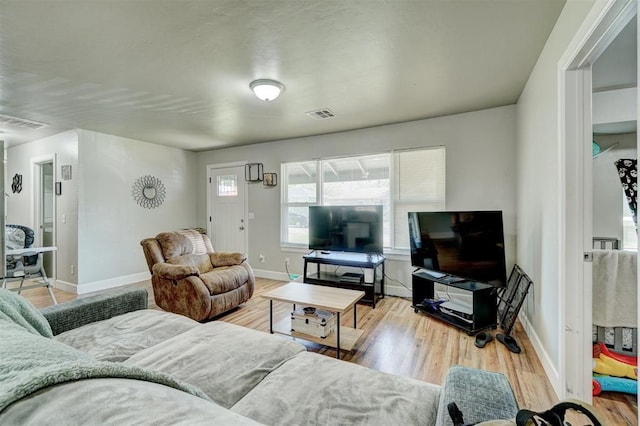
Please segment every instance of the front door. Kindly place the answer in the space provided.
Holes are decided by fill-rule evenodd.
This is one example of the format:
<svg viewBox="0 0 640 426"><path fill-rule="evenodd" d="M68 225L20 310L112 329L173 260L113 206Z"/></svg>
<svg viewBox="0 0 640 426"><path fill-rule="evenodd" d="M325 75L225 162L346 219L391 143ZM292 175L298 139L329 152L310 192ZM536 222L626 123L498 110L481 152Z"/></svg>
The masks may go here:
<svg viewBox="0 0 640 426"><path fill-rule="evenodd" d="M209 166L208 189L209 196L208 217L208 233L216 251L247 252L247 224L246 217L247 213L246 184L244 178L244 165L237 165L224 167Z"/></svg>

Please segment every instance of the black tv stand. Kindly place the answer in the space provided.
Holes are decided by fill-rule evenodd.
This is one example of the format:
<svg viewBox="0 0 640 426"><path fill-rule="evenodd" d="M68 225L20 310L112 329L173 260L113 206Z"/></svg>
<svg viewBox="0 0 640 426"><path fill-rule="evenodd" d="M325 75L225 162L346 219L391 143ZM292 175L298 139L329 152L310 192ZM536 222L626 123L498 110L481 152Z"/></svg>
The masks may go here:
<svg viewBox="0 0 640 426"><path fill-rule="evenodd" d="M451 275L446 275L439 278L429 275L428 271L417 269L412 274L412 304L415 312L421 312L464 330L471 336L488 328L497 329L497 289L492 285L480 282L470 281ZM471 315L448 313L440 309L440 305L434 302L434 283L442 284L459 290L457 294L465 294L465 299L470 299L472 311Z"/></svg>
<svg viewBox="0 0 640 426"><path fill-rule="evenodd" d="M303 282L308 283L364 291L365 295L360 301L366 303L371 303L374 309L377 300L384 297L384 263L386 259L382 254L368 253L343 252L315 250L303 256L304 262ZM363 273L346 272L341 274L334 271L321 270L322 264L327 265L361 268ZM310 263L316 263L315 273L307 271Z"/></svg>

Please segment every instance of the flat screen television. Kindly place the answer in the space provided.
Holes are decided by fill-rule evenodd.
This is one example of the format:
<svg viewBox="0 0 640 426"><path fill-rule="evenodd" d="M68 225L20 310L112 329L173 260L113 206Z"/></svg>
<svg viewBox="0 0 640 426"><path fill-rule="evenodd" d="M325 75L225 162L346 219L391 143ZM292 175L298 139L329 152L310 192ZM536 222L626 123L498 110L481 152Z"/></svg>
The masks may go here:
<svg viewBox="0 0 640 426"><path fill-rule="evenodd" d="M309 248L313 250L370 253L382 254L383 250L383 214L381 205L366 205L362 206L309 206Z"/></svg>
<svg viewBox="0 0 640 426"><path fill-rule="evenodd" d="M411 255L411 266L436 272L435 277L443 274L486 283L499 287L507 287L502 211L453 211L451 212L408 212Z"/></svg>

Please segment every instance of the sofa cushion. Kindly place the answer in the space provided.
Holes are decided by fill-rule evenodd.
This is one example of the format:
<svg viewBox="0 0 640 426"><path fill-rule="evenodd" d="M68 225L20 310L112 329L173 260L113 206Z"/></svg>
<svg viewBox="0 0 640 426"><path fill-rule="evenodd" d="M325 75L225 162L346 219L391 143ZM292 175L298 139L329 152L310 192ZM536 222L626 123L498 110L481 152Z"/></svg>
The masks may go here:
<svg viewBox="0 0 640 426"><path fill-rule="evenodd" d="M180 335L133 355L125 363L170 374L176 378L197 386L201 389L213 400L225 407L230 407L273 371L288 359L305 350L304 346L285 338L219 321L203 324Z"/></svg>
<svg viewBox="0 0 640 426"><path fill-rule="evenodd" d="M71 301L45 307L40 310L52 328L54 335L91 323L111 318L125 313L148 308L148 293L145 289L137 288L122 287L80 297Z"/></svg>
<svg viewBox="0 0 640 426"><path fill-rule="evenodd" d="M167 260L167 263L175 265L185 265L197 267L200 274L203 274L213 270L214 267L211 262L210 258L208 254L185 254Z"/></svg>
<svg viewBox="0 0 640 426"><path fill-rule="evenodd" d="M278 425L304 424L309 425L342 424L379 425L434 424L440 393L440 386L377 371L354 364L310 352L304 352L295 356L269 375L250 392L232 407L233 411L265 424Z"/></svg>
<svg viewBox="0 0 640 426"><path fill-rule="evenodd" d="M180 382L171 376L157 371L147 370L134 366L128 366L118 363L97 361L88 354L50 338L45 337L29 331L17 324L5 319L0 319L0 412L13 403L46 387L71 381L101 377L126 378L149 381L172 387L208 399L202 391L189 384Z"/></svg>
<svg viewBox="0 0 640 426"><path fill-rule="evenodd" d="M0 413L0 424L7 425L186 425L257 425L258 423L211 402L166 386L136 380L116 378L98 378L77 381L51 386L14 403Z"/></svg>
<svg viewBox="0 0 640 426"><path fill-rule="evenodd" d="M32 333L46 337L53 337L53 333L50 325L42 313L23 297L9 290L0 288L0 318L18 325L28 331Z"/></svg>
<svg viewBox="0 0 640 426"><path fill-rule="evenodd" d="M163 255L166 260L186 254L193 254L193 247L191 241L185 236L176 232L164 232L157 235L156 237L161 247Z"/></svg>
<svg viewBox="0 0 640 426"><path fill-rule="evenodd" d="M212 271L208 273L200 275L200 278L209 290L211 295L226 293L242 286L249 280L249 272L244 266L238 265L233 266L216 268Z"/></svg>
<svg viewBox="0 0 640 426"><path fill-rule="evenodd" d="M199 323L187 317L156 310L147 309L128 313L105 320L85 325L57 335L55 339L59 341L89 354L100 360L111 361L124 361L137 352L160 343L199 325Z"/></svg>

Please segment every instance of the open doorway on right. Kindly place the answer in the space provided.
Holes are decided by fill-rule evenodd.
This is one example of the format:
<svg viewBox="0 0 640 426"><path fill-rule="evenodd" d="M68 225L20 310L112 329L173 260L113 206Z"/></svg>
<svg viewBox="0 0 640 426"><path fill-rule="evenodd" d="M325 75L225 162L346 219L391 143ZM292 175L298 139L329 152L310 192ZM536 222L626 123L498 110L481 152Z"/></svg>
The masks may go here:
<svg viewBox="0 0 640 426"><path fill-rule="evenodd" d="M638 243L636 206L637 202L637 17L632 19L592 66L593 144L593 286L594 406L619 412L622 418L637 419L637 371L632 365L637 365L637 287L637 259Z"/></svg>

